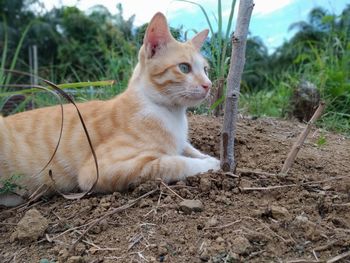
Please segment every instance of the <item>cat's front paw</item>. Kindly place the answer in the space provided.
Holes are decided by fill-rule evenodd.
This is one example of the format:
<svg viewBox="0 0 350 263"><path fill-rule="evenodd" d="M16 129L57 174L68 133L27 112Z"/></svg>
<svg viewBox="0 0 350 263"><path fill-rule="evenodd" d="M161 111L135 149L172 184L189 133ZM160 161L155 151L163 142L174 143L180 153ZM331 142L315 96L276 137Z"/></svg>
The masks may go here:
<svg viewBox="0 0 350 263"><path fill-rule="evenodd" d="M208 172L209 170L218 171L220 168L220 160L217 159L213 157L209 156L203 160L207 161L206 162L208 166Z"/></svg>

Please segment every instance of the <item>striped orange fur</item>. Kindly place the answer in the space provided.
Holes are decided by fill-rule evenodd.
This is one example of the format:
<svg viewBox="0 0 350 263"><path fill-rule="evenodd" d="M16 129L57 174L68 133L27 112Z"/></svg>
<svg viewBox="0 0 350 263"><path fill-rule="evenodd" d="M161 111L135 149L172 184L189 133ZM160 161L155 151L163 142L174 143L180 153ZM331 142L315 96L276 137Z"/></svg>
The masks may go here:
<svg viewBox="0 0 350 263"><path fill-rule="evenodd" d="M192 39L184 43L176 41L171 35L164 15L158 12L152 19L147 29L142 47L139 52L139 60L125 92L108 101L94 101L78 104L92 139L100 170L100 177L94 191L99 192L121 191L146 180L160 178L166 182L176 181L212 169L219 169L219 161L196 150L188 141L187 130L186 107L195 105L207 96L211 83L206 74L207 63L199 51L209 31L203 30ZM64 118L62 139L58 150L52 162L46 170L38 174L50 157L59 137L61 118L61 110L59 105L20 113L4 118L0 117L0 177L4 178L16 174L21 175L20 184L31 192L43 184L52 185L52 181L48 175L48 169L52 170L56 185L61 191L70 191L77 188L88 190L95 181L96 173L93 158L82 127L75 110L72 105L64 105Z"/></svg>

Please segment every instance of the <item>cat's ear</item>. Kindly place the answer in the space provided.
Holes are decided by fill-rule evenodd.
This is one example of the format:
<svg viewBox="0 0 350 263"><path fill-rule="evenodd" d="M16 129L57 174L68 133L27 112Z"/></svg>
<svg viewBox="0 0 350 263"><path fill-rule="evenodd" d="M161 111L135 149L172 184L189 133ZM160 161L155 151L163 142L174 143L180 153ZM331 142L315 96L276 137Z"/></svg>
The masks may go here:
<svg viewBox="0 0 350 263"><path fill-rule="evenodd" d="M202 46L208 35L209 31L210 30L206 29L202 31L195 35L191 40L192 44L199 50L200 50Z"/></svg>
<svg viewBox="0 0 350 263"><path fill-rule="evenodd" d="M154 15L149 24L146 31L144 38L144 43L148 59L154 56L158 50L159 50L172 40L173 38L169 30L169 29L166 18L162 13L159 12Z"/></svg>

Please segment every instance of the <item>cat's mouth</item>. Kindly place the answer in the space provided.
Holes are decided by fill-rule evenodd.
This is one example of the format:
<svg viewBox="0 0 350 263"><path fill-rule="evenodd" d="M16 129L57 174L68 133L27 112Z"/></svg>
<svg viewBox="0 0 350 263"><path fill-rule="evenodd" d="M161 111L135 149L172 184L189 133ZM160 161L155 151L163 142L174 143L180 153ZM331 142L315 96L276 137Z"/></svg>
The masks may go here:
<svg viewBox="0 0 350 263"><path fill-rule="evenodd" d="M194 105L205 99L209 94L209 92L205 90L201 90L200 89L196 90L191 90L186 92L186 94L184 94L183 99L188 103L186 104Z"/></svg>

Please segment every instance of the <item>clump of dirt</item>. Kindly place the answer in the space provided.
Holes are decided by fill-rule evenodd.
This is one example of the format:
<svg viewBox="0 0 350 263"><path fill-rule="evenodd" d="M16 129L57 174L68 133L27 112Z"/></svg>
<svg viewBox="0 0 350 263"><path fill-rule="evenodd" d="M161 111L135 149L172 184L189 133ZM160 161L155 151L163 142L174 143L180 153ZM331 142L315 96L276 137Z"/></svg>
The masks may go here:
<svg viewBox="0 0 350 263"><path fill-rule="evenodd" d="M114 193L110 195L95 195L79 200L66 200L58 196L32 204L49 223L44 235L36 241L7 242L29 208L0 210L0 262L38 262L43 259L49 262L248 262L323 261L339 256L344 260L350 260L350 150L350 140L341 135L322 132L322 136L327 139L323 146L316 146L320 131L316 129L311 133L287 176L278 175L289 150L304 125L297 122L290 122L273 119L239 119L236 145L237 173L209 172L166 187L158 182L148 182L127 193ZM221 119L203 116L190 116L190 137L194 146L210 155L219 156L219 147ZM118 208L132 204L132 200L154 189L159 189L134 205L98 221L71 252L72 245L93 221Z"/></svg>
<svg viewBox="0 0 350 263"><path fill-rule="evenodd" d="M44 233L48 226L48 222L46 218L43 217L37 209L34 208L27 211L24 216L18 223L15 232L12 233L10 240L13 242L16 240L23 241L36 241L39 237L43 236Z"/></svg>

